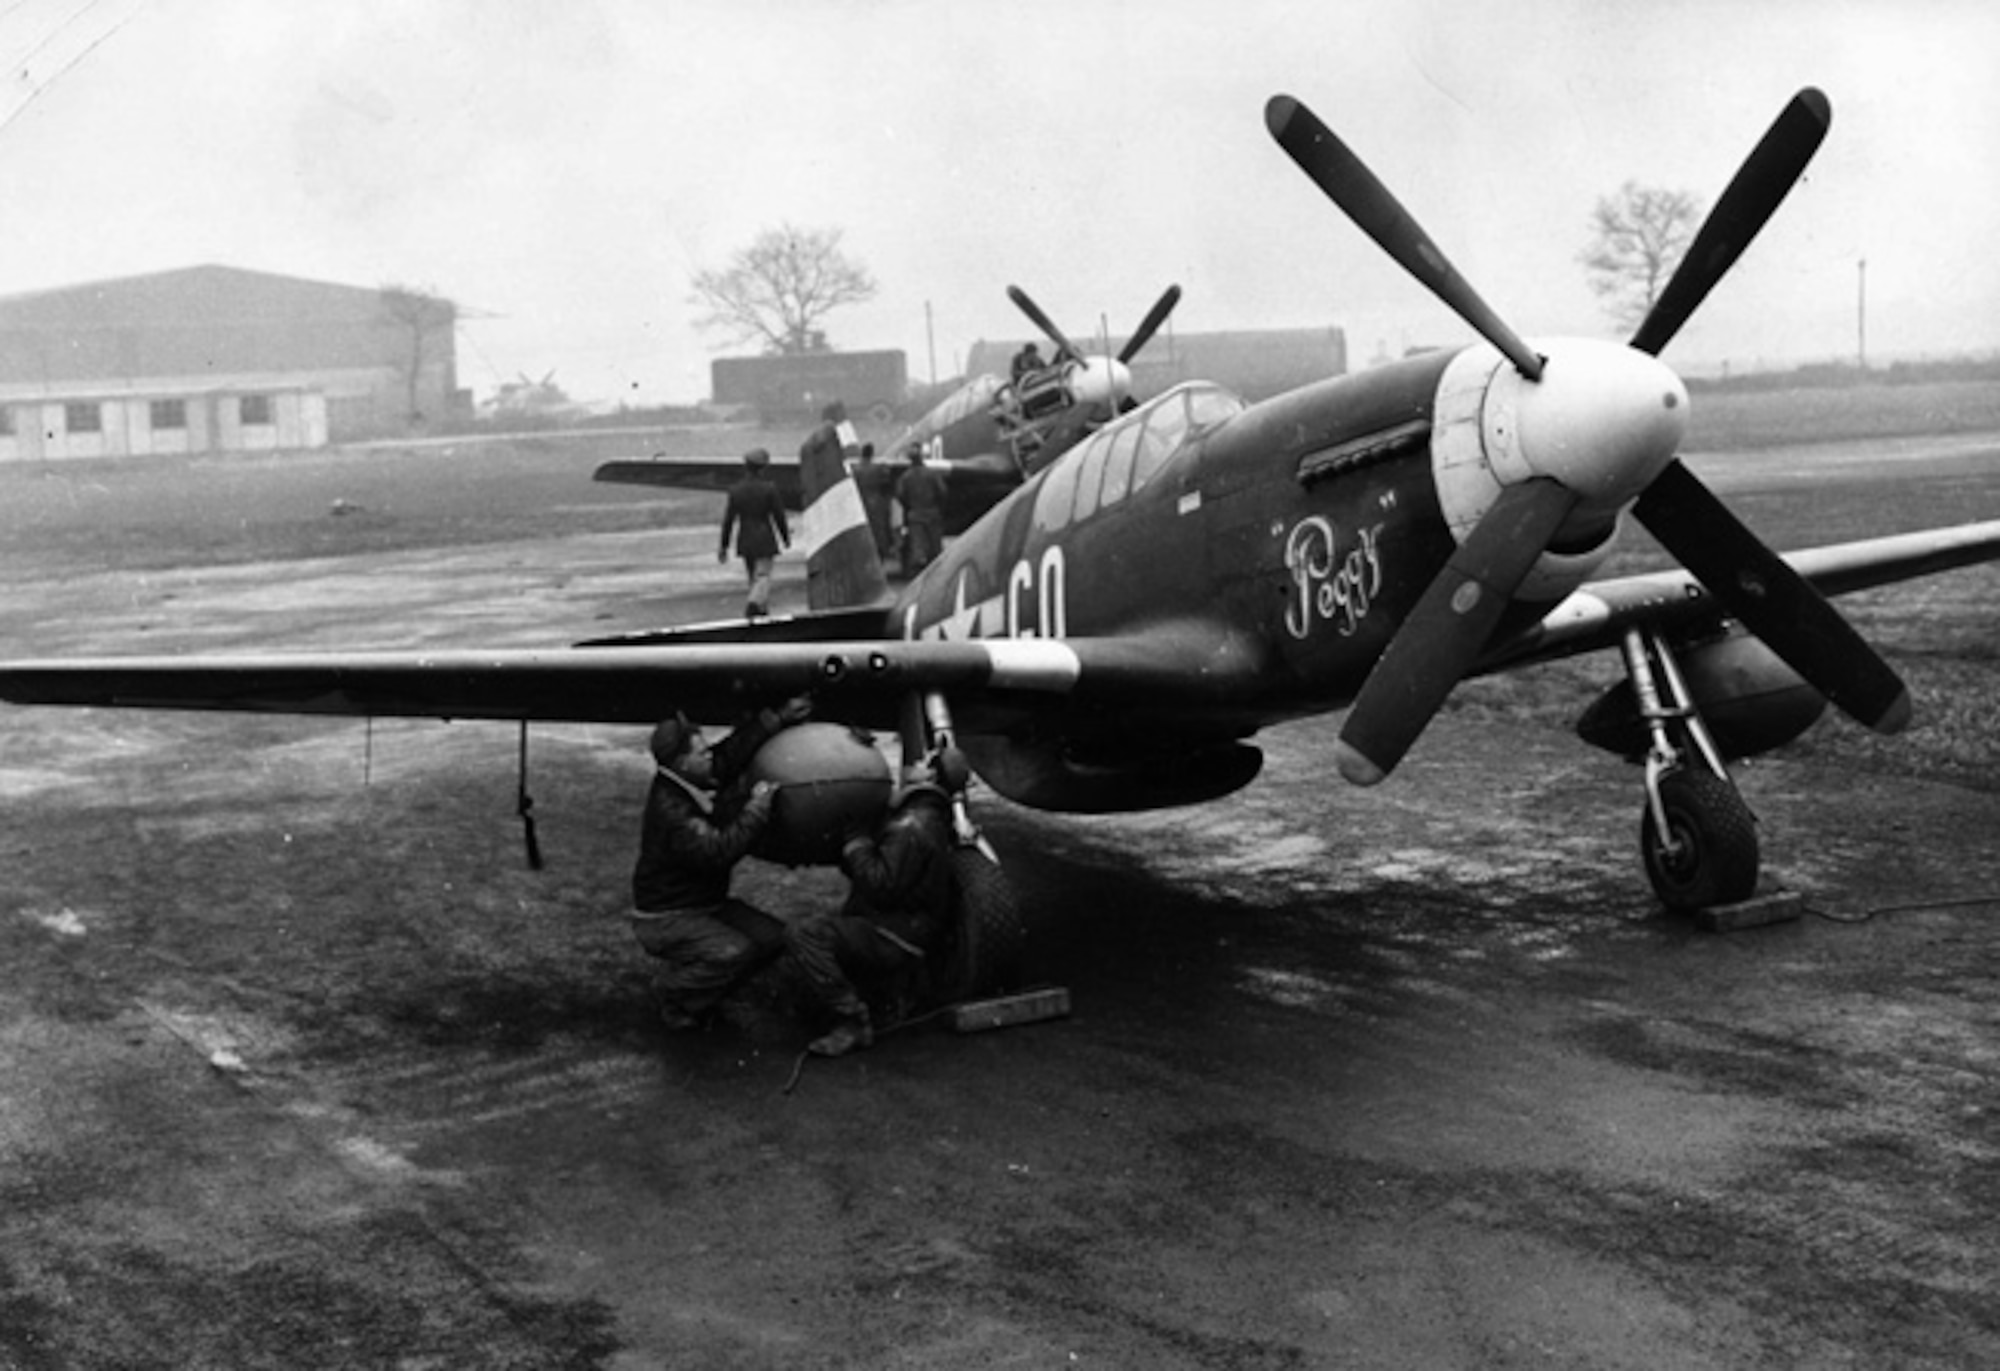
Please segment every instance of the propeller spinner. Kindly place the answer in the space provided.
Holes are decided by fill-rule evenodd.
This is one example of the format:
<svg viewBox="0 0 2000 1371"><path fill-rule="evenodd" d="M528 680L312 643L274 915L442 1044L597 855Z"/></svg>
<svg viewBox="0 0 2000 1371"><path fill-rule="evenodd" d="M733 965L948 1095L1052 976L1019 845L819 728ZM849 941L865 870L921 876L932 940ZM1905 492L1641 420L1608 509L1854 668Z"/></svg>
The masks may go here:
<svg viewBox="0 0 2000 1371"><path fill-rule="evenodd" d="M1801 175L1829 126L1830 108L1824 94L1809 88L1796 95L1740 168L1622 357L1608 368L1602 344L1571 344L1537 353L1492 310L1360 159L1297 100L1280 94L1266 105L1267 127L1283 149L1350 219L1505 357L1528 392L1520 398L1524 413L1543 412L1541 441L1524 429L1505 486L1469 530L1376 663L1343 723L1336 757L1348 780L1371 785L1394 768L1480 653L1506 606L1545 551L1581 518L1599 522L1630 501L1639 520L1748 628L1829 699L1869 727L1894 733L1909 721L1909 694L1891 669L1816 590L1743 526L1675 455L1685 418L1685 390L1656 356L1733 264Z"/></svg>

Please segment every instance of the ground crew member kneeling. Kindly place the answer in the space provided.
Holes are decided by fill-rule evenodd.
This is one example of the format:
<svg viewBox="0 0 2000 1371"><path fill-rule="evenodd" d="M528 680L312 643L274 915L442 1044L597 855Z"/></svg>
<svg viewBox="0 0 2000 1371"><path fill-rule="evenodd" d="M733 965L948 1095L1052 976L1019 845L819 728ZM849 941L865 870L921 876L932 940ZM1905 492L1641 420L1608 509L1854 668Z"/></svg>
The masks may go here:
<svg viewBox="0 0 2000 1371"><path fill-rule="evenodd" d="M699 727L679 715L657 725L649 742L656 765L643 816L640 852L633 874L632 926L639 945L662 963L655 976L663 1023L674 1029L695 1028L733 990L785 949L784 923L730 894L731 871L769 824L776 788L766 781L747 788L740 781L752 757L772 735L810 715L810 700L800 697L747 719L713 750Z"/></svg>
<svg viewBox="0 0 2000 1371"><path fill-rule="evenodd" d="M793 922L786 933L795 960L822 1005L835 1019L832 1029L809 1044L809 1051L831 1057L873 1044L872 999L896 1016L923 997L930 960L946 949L957 895L950 857L954 842L950 800L936 763L929 760L905 769L903 781L877 834L852 834L843 846L840 863L852 882L848 899L839 913L811 915Z"/></svg>

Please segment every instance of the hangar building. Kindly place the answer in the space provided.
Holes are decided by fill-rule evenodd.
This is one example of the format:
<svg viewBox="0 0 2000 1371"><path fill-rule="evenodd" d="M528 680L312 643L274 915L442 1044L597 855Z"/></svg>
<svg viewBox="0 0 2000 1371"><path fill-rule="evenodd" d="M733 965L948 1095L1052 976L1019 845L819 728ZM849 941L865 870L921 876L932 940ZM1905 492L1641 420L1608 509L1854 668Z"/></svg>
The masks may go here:
<svg viewBox="0 0 2000 1371"><path fill-rule="evenodd" d="M454 304L403 288L360 288L213 265L0 297L0 461L176 453L294 449L399 433L464 403L456 382Z"/></svg>

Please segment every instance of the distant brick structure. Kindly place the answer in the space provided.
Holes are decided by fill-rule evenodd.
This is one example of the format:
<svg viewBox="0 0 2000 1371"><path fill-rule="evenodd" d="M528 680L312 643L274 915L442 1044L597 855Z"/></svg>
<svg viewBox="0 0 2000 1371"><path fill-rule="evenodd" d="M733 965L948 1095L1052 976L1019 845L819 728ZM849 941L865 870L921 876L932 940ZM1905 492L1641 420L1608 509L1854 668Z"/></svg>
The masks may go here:
<svg viewBox="0 0 2000 1371"><path fill-rule="evenodd" d="M885 419L902 405L908 390L906 356L900 349L856 352L831 352L714 359L711 364L711 400L720 406L753 408L763 420L771 423L815 419L827 403L840 400L854 417Z"/></svg>

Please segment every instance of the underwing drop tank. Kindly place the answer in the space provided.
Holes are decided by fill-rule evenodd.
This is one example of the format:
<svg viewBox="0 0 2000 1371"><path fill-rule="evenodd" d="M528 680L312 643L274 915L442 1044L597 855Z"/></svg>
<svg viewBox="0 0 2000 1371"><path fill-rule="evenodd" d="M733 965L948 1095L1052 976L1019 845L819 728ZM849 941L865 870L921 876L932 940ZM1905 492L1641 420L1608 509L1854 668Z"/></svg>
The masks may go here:
<svg viewBox="0 0 2000 1371"><path fill-rule="evenodd" d="M748 773L750 781L769 781L779 786L770 823L754 851L761 858L794 866L836 864L845 835L855 830L873 831L887 809L895 783L888 760L865 733L834 723L805 723L782 731L765 743L753 758Z"/></svg>
<svg viewBox="0 0 2000 1371"><path fill-rule="evenodd" d="M1681 649L1677 657L1694 705L1726 759L1756 756L1780 747L1804 733L1824 712L1826 700L1762 642L1737 626L1725 634ZM1621 679L1588 707L1575 725L1578 736L1591 745L1634 761L1646 753L1648 733L1630 681Z"/></svg>

